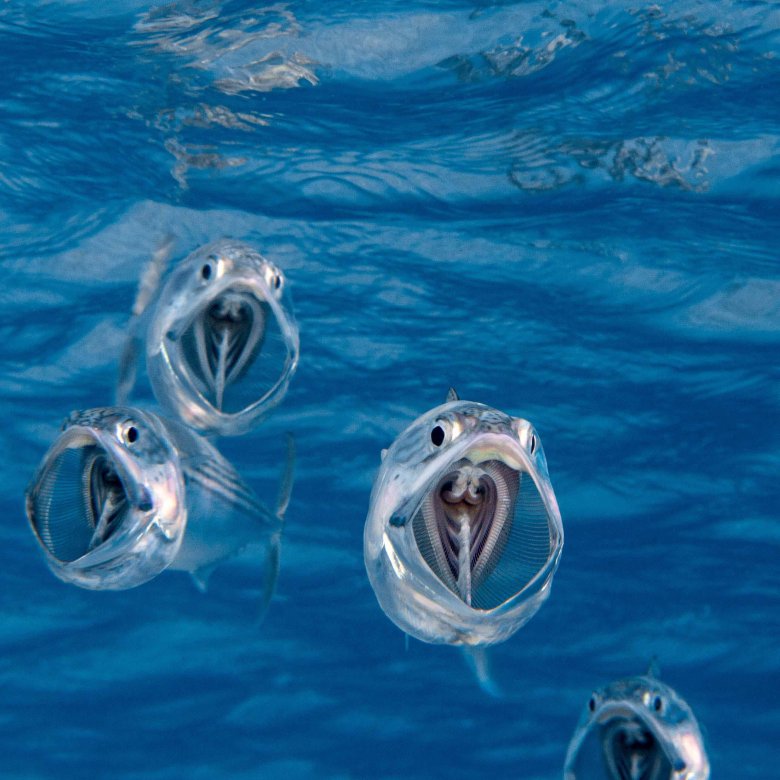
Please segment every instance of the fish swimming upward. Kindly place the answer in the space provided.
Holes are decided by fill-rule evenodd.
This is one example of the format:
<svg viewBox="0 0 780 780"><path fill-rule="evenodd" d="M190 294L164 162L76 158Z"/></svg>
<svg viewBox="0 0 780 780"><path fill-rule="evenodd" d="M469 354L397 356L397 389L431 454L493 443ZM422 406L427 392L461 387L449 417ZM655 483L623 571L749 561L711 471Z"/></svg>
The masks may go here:
<svg viewBox="0 0 780 780"><path fill-rule="evenodd" d="M616 681L593 693L584 711L568 749L564 771L564 780L707 780L711 774L698 723L689 706L668 686L649 674Z"/></svg>
<svg viewBox="0 0 780 780"><path fill-rule="evenodd" d="M63 581L94 590L132 588L153 578L166 568L189 571L201 587L214 567L246 549L258 551L264 559L264 607L272 594L278 570L280 535L292 484L293 454L291 440L288 444L288 459L276 513L269 512L231 466L210 443L178 423L166 421L150 413L129 407L108 407L75 412L65 421L62 432L45 456L26 494L26 514L52 572Z"/></svg>
<svg viewBox="0 0 780 780"><path fill-rule="evenodd" d="M228 436L244 433L258 424L283 398L299 360L299 336L283 271L252 248L237 241L221 240L194 251L175 268L157 295L157 287L167 252L157 252L143 278L129 331L131 335L120 369L118 403L125 403L134 378L136 320L143 315L148 317L145 345L147 371L156 398L168 413L200 431Z"/></svg>
<svg viewBox="0 0 780 780"><path fill-rule="evenodd" d="M528 421L510 416L482 404L460 400L451 390L447 402L414 421L383 454L382 465L374 483L364 534L364 557L369 578L382 609L404 632L423 641L472 647L502 642L527 622L547 599L563 546L563 528L539 436Z"/></svg>

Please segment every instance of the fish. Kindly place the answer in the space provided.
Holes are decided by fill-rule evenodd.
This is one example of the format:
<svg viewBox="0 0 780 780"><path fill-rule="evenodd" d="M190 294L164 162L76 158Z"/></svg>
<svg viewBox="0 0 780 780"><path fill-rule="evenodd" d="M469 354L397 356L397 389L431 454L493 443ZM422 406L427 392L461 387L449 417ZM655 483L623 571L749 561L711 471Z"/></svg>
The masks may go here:
<svg viewBox="0 0 780 780"><path fill-rule="evenodd" d="M170 241L155 254L142 277L128 332L127 344L120 362L117 404L127 403L134 381L142 321L146 321L144 348L147 373L156 399L168 415L207 435L242 435L255 427L283 400L299 361L299 334L286 278L279 267L245 243L224 239L197 249L177 265L162 284Z"/></svg>
<svg viewBox="0 0 780 780"><path fill-rule="evenodd" d="M708 780L710 773L709 762L700 728L691 708L673 689L659 680L652 669L645 675L623 678L593 692L584 709L567 751L563 780Z"/></svg>
<svg viewBox="0 0 780 780"><path fill-rule="evenodd" d="M528 420L511 416L483 404L459 399L451 388L446 402L418 418L383 452L381 465L373 485L364 532L364 559L368 577L382 610L403 632L422 641L476 649L504 641L531 619L548 597L563 547L563 526L539 435Z"/></svg>
<svg viewBox="0 0 780 780"><path fill-rule="evenodd" d="M244 551L253 550L264 556L262 598L263 611L272 597L279 568L279 553L284 516L290 498L295 448L289 437L286 466L275 511L271 512L212 443L179 423L138 408L115 406L73 412L64 422L60 434L45 455L26 492L26 516L53 575L67 583L91 590L122 590L142 585L167 569L189 572L202 590L215 567Z"/></svg>

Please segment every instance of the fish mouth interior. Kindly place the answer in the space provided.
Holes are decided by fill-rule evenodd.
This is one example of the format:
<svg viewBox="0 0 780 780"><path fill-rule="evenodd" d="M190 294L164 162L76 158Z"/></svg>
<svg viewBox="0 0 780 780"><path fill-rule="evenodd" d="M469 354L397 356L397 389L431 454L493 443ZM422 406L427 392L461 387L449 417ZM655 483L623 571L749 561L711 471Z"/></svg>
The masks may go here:
<svg viewBox="0 0 780 780"><path fill-rule="evenodd" d="M28 516L38 539L53 557L63 563L73 562L114 537L131 507L130 501L118 468L107 451L96 442L90 441L77 446L66 446L53 453L44 466L37 481L28 494Z"/></svg>
<svg viewBox="0 0 780 780"><path fill-rule="evenodd" d="M412 524L416 544L424 560L440 580L467 605L482 610L493 609L519 593L548 564L554 552L549 513L531 474L495 459L474 463L466 457L451 464L426 493L413 517Z"/></svg>
<svg viewBox="0 0 780 780"><path fill-rule="evenodd" d="M637 718L615 718L599 727L599 737L604 770L609 780L669 780L673 775L672 764L663 747L650 729Z"/></svg>
<svg viewBox="0 0 780 780"><path fill-rule="evenodd" d="M282 380L291 361L290 352L275 312L267 301L262 300L251 290L234 286L224 290L201 306L174 347L177 359L174 364L210 405L218 411L228 414L236 414L270 394Z"/></svg>

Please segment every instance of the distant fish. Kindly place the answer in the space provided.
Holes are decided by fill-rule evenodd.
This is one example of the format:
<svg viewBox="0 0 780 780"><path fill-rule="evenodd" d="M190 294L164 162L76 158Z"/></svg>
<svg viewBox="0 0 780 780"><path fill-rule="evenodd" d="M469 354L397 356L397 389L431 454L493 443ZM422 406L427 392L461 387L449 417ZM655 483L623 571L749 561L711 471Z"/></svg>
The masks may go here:
<svg viewBox="0 0 780 780"><path fill-rule="evenodd" d="M280 269L249 246L239 242L222 240L196 250L181 262L170 275L149 310L150 319L146 333L146 363L154 394L167 412L200 431L233 436L251 430L284 396L299 359L299 336L284 276ZM168 246L156 254L143 277L130 328L130 337L121 364L117 402L125 403L134 380L137 322L154 298L167 256Z"/></svg>
<svg viewBox="0 0 780 780"><path fill-rule="evenodd" d="M43 460L26 494L26 514L52 572L63 581L94 590L116 590L134 587L148 581L167 568L189 571L202 588L214 566L252 546L264 556L264 606L270 598L277 576L281 527L292 484L293 454L291 440L288 444L288 460L276 513L269 512L231 466L210 443L181 425L131 407L108 407L73 413L64 423L63 430Z"/></svg>
<svg viewBox="0 0 780 780"><path fill-rule="evenodd" d="M528 421L514 418L482 404L459 400L452 390L446 403L415 420L383 454L383 462L375 481L364 533L364 556L368 575L382 609L403 631L423 641L471 647L501 642L524 625L547 599L563 546L563 528L539 436Z"/></svg>
<svg viewBox="0 0 780 780"><path fill-rule="evenodd" d="M698 724L689 706L668 686L663 684L651 674L618 680L593 693L584 711L568 749L564 771L564 780L707 780L710 775L709 763Z"/></svg>

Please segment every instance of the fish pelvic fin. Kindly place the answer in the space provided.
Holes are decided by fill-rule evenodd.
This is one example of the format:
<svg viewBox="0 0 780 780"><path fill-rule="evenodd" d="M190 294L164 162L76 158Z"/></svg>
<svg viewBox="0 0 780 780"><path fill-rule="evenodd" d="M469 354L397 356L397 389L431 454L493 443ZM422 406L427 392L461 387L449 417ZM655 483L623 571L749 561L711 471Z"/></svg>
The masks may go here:
<svg viewBox="0 0 780 780"><path fill-rule="evenodd" d="M205 594L208 589L208 584L212 574L221 561L218 561L201 567L191 572L191 578L196 587L201 593Z"/></svg>
<svg viewBox="0 0 780 780"><path fill-rule="evenodd" d="M446 398L447 403L455 401L460 400L459 396L457 392L454 387L449 387L449 389Z"/></svg>
<svg viewBox="0 0 780 780"><path fill-rule="evenodd" d="M488 654L486 648L482 647L464 646L463 651L465 660L474 673L480 687L485 693L494 698L503 698L503 693L498 685L493 678L490 666Z"/></svg>
<svg viewBox="0 0 780 780"><path fill-rule="evenodd" d="M296 457L295 444L293 435L289 431L286 435L286 455L285 468L282 477L278 494L275 513L277 518L282 522L290 501L294 480L294 470Z"/></svg>

